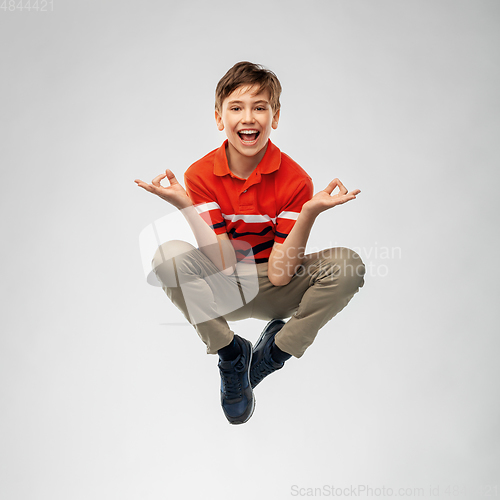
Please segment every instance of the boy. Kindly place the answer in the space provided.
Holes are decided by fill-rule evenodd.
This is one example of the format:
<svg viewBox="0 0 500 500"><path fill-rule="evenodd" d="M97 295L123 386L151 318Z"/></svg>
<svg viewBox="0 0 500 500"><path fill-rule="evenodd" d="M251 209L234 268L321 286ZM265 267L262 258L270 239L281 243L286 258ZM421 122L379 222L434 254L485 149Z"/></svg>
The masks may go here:
<svg viewBox="0 0 500 500"><path fill-rule="evenodd" d="M356 198L360 190L349 191L335 178L325 189L313 196L312 180L304 170L269 140L271 130L278 128L281 86L275 74L262 66L241 61L230 69L216 87L215 117L218 129L228 136L222 146L191 165L185 173L185 191L169 169L148 184L140 180L135 181L139 186L169 202L181 211L193 230L199 249L180 241L170 241L161 245L153 258L152 266L167 295L195 328L211 354L218 354L221 379L221 405L230 424L244 423L252 416L255 402L253 388L293 356L299 358L313 341L318 331L345 306L364 283L364 266L359 256L348 248L337 248L304 255L309 233L317 216L323 211ZM270 320L253 349L251 342L233 333L226 322L250 318ZM253 298L237 309L227 310L227 305L238 292L243 296L251 288L252 268L258 286ZM159 182L166 177L171 185L164 187ZM336 186L339 194L331 195ZM287 323L281 320L290 317Z"/></svg>

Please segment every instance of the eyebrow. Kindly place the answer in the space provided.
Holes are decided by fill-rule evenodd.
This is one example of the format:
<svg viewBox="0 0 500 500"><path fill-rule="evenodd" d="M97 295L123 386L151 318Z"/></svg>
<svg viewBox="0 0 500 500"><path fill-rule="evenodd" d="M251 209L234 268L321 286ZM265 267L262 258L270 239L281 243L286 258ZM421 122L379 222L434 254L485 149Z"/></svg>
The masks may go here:
<svg viewBox="0 0 500 500"><path fill-rule="evenodd" d="M243 104L243 101L237 100L231 100L233 101L229 101L228 105L235 104ZM256 101L252 104L258 104L262 103L269 104L269 102L265 100L260 100Z"/></svg>

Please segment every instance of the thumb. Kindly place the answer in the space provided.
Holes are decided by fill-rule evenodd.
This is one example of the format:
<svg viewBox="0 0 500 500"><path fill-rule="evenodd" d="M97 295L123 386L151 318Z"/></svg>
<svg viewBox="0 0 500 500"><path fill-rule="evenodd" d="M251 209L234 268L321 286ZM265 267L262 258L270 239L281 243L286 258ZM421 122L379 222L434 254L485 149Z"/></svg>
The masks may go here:
<svg viewBox="0 0 500 500"><path fill-rule="evenodd" d="M170 185L179 184L175 176L171 170L167 169L166 169L165 173L170 183Z"/></svg>

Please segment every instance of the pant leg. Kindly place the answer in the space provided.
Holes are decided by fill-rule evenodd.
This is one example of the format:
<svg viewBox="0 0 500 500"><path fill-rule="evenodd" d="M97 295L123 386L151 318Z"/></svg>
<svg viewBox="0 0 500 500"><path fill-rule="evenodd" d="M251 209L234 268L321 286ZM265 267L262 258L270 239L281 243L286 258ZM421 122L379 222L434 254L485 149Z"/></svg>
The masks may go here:
<svg viewBox="0 0 500 500"><path fill-rule="evenodd" d="M254 299L252 316L260 319L281 318L292 317L275 337L276 346L296 357L301 357L314 340L319 330L346 306L364 283L365 268L360 256L348 248L338 247L307 255L302 265L287 285L279 287L272 286L267 277L267 267L259 272L260 286L259 295Z"/></svg>
<svg viewBox="0 0 500 500"><path fill-rule="evenodd" d="M195 328L198 334L207 347L207 353L214 354L221 348L229 344L232 340L234 333L229 327L224 316L228 315L242 319L250 316L250 307L245 299L257 294L258 288L257 276L252 280L250 267L241 272L244 276L240 278L238 273L228 276L222 273L204 253L187 242L175 240L164 243L160 246L154 256L152 262L153 269L164 290L169 298Z"/></svg>

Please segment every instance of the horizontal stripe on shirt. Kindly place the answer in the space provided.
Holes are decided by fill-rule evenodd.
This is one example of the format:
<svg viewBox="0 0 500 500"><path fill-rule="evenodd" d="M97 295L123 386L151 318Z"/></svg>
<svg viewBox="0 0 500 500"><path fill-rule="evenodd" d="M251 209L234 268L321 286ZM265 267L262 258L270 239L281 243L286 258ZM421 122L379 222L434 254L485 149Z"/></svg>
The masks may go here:
<svg viewBox="0 0 500 500"><path fill-rule="evenodd" d="M273 218L268 215L258 214L227 214L221 213L224 218L233 222L240 220L242 220L247 223L259 223L271 221L275 224L278 218L297 220L299 215L299 212L284 211ZM215 202L199 204L195 206L196 210L200 214L216 209L220 210L220 206Z"/></svg>

